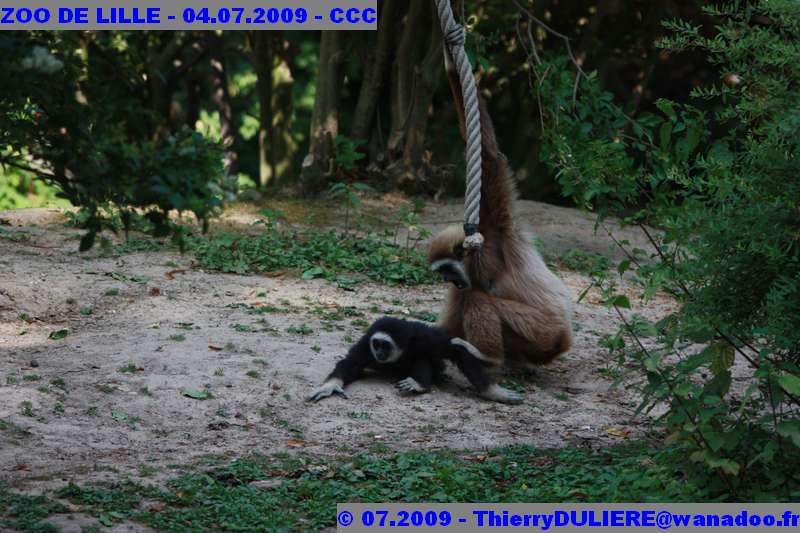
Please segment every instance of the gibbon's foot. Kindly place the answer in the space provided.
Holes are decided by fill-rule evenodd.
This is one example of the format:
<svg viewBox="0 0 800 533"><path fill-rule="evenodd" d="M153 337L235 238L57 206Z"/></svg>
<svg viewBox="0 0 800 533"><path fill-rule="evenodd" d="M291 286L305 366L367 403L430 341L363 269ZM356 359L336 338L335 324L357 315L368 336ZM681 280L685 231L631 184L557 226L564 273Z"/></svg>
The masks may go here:
<svg viewBox="0 0 800 533"><path fill-rule="evenodd" d="M505 388L497 384L492 384L484 391L480 393L481 396L487 399L497 402L511 404L519 404L523 402L524 398L523 394Z"/></svg>
<svg viewBox="0 0 800 533"><path fill-rule="evenodd" d="M325 382L323 385L316 389L306 397L307 401L317 402L322 399L330 396L334 394L340 395L346 399L350 399L343 389L343 384L341 380L337 379L332 379Z"/></svg>
<svg viewBox="0 0 800 533"><path fill-rule="evenodd" d="M418 383L413 377L408 377L396 383L395 386L403 393L424 393L428 391L428 390Z"/></svg>

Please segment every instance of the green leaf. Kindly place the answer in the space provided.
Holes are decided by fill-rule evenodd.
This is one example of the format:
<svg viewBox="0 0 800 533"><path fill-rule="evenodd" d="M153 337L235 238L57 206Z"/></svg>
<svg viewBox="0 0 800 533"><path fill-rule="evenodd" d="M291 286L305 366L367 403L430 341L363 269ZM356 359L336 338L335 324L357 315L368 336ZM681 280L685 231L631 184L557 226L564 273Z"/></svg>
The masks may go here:
<svg viewBox="0 0 800 533"><path fill-rule="evenodd" d="M712 372L716 375L729 369L733 364L735 360L735 353L733 345L723 342L718 342L709 347L713 355L712 363L710 367Z"/></svg>
<svg viewBox="0 0 800 533"><path fill-rule="evenodd" d="M777 429L778 434L790 440L796 447L800 448L800 420L793 420L791 421L782 422L778 424Z"/></svg>
<svg viewBox="0 0 800 533"><path fill-rule="evenodd" d="M111 415L114 420L121 422L128 420L128 415L122 411L120 410L112 410Z"/></svg>
<svg viewBox="0 0 800 533"><path fill-rule="evenodd" d="M778 382L781 387L787 392L792 395L800 396L800 377L790 374L785 374L778 378Z"/></svg>
<svg viewBox="0 0 800 533"><path fill-rule="evenodd" d="M326 273L325 269L321 267L313 267L303 272L302 279L307 280L314 279L320 277L324 277Z"/></svg>
<svg viewBox="0 0 800 533"><path fill-rule="evenodd" d="M622 275L627 271L629 270L631 265L631 261L629 260L623 260L618 266L617 270L620 275Z"/></svg>
<svg viewBox="0 0 800 533"><path fill-rule="evenodd" d="M712 468L717 468L730 475L737 476L741 467L738 463L732 460L720 457L710 451L706 451L704 458L707 465Z"/></svg>
<svg viewBox="0 0 800 533"><path fill-rule="evenodd" d="M57 330L50 333L48 337L52 340L60 340L66 338L69 334L69 330L67 329L60 329L62 330Z"/></svg>
<svg viewBox="0 0 800 533"><path fill-rule="evenodd" d="M672 124L668 122L664 122L659 130L660 142L660 146L662 150L667 150L671 139L672 128Z"/></svg>
<svg viewBox="0 0 800 533"><path fill-rule="evenodd" d="M198 400L205 400L211 397L210 393L204 391L200 391L192 389L181 389L181 394L187 397Z"/></svg>
<svg viewBox="0 0 800 533"><path fill-rule="evenodd" d="M608 300L607 299L606 305L616 307L627 309L631 309L631 305L628 297L624 295L616 295Z"/></svg>
<svg viewBox="0 0 800 533"><path fill-rule="evenodd" d="M665 99L659 99L656 103L657 108L665 114L669 119L673 121L677 120L677 116L675 111L673 102Z"/></svg>

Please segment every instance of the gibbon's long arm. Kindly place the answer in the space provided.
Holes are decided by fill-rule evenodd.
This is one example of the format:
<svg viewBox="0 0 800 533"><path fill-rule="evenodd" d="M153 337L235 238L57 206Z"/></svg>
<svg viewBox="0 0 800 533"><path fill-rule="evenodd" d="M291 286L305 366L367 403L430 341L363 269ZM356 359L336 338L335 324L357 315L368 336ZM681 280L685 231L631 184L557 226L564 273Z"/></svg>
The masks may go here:
<svg viewBox="0 0 800 533"><path fill-rule="evenodd" d="M348 397L343 388L347 385L358 379L366 368L370 365L373 360L369 345L369 341L362 338L357 344L351 347L346 357L342 360L338 361L333 370L326 379L325 383L307 396L308 401L318 401L333 394L338 394L346 398Z"/></svg>
<svg viewBox="0 0 800 533"><path fill-rule="evenodd" d="M429 391L433 382L433 368L429 359L419 359L414 362L411 371L411 375L395 384L401 392L408 393L423 393Z"/></svg>
<svg viewBox="0 0 800 533"><path fill-rule="evenodd" d="M495 130L485 102L479 92L478 97L482 139L482 173L480 223L480 230L486 238L486 229L504 230L512 228L512 206L515 194L515 188L509 177L504 156L500 153L496 139ZM462 137L466 140L464 108L464 104L459 76L445 46L445 61L448 78L455 105Z"/></svg>

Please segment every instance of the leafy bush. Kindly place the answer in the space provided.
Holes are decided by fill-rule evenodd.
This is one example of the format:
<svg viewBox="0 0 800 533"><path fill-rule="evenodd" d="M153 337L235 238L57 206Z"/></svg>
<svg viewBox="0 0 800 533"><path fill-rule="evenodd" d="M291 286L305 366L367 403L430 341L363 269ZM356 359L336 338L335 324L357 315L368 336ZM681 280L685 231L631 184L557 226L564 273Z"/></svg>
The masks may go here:
<svg viewBox="0 0 800 533"><path fill-rule="evenodd" d="M5 67L0 86L0 164L57 186L61 196L87 209L86 234L80 249L91 247L98 232L110 228L100 215L100 208L112 204L120 208L124 225L134 210L143 210L157 234L164 235L172 229L167 213L171 210L192 212L205 224L220 203L221 155L217 146L195 132L185 130L170 134L160 131L148 102L119 71L127 69L136 70L140 65L124 63L127 56L102 39L92 43L94 47L110 46L108 50L95 49L90 63L81 52L80 35L76 32L18 32L0 36L0 60ZM116 63L109 63L107 57L117 58Z"/></svg>
<svg viewBox="0 0 800 533"><path fill-rule="evenodd" d="M601 280L608 304L616 308L624 324L620 332L604 341L622 364L639 369L644 411L664 401L670 406L663 420L672 438L692 446L691 458L709 472L708 484L735 495L756 485L766 493L757 497L800 497L800 415L800 210L800 84L800 3L789 0L764 2L732 2L704 8L718 23L713 33L677 20L666 25L672 34L660 44L671 51L701 50L719 70L719 84L694 89L695 106L661 100L656 113L629 119L589 78L581 84L582 97L572 106L570 85L554 77L539 95L549 109L560 106L568 112L548 114L547 150L564 190L582 204L597 209L601 219L610 212L643 229L653 246L651 258L643 261L625 241L619 243L630 255L618 267L620 274L634 267L645 285L641 296L646 300L662 290L674 295L682 307L653 325L624 313L629 298L616 294L608 279ZM749 385L744 391L733 388L732 367L738 362L747 369ZM657 345L642 339L652 334ZM660 228L652 232L644 223Z"/></svg>

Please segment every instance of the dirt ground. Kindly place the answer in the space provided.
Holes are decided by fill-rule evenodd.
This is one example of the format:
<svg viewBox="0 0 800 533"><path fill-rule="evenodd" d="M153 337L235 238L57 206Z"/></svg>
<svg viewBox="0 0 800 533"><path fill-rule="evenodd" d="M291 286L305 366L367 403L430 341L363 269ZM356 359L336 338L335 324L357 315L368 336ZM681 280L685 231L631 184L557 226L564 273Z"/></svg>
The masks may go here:
<svg viewBox="0 0 800 533"><path fill-rule="evenodd" d="M349 386L350 400L334 397L310 406L303 397L322 380L368 322L388 312L401 316L439 311L446 291L446 285L413 288L363 284L351 293L323 280L304 281L290 274L277 277L230 275L203 271L193 266L190 254L144 252L106 256L99 250L78 254L78 230L66 229L59 211L41 209L0 212L4 232L21 236L19 243L0 238L0 424L0 480L81 481L141 475L170 476L177 466L209 454L238 455L303 450L324 454L350 454L379 449L485 448L524 442L543 447L613 444L648 430L646 420L631 420L637 399L624 388L610 389L611 380L600 371L608 362L597 341L602 334L616 330L617 320L592 293L574 309L575 344L570 353L532 375L511 377L527 394L522 406L501 405L479 399L455 372L451 382L419 397L401 397L388 382L373 378ZM533 228L553 257L573 248L610 255L611 241L602 229L596 234L592 217L579 211L520 201L519 218ZM459 218L460 204L428 206L422 224L434 230ZM659 297L644 308L633 299L634 311L654 319L663 315L674 303ZM576 297L589 285L589 278L564 270L560 274ZM640 243L641 235L626 229L622 237Z"/></svg>

